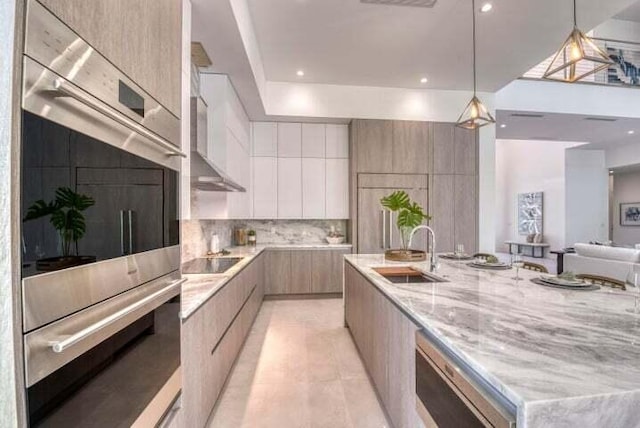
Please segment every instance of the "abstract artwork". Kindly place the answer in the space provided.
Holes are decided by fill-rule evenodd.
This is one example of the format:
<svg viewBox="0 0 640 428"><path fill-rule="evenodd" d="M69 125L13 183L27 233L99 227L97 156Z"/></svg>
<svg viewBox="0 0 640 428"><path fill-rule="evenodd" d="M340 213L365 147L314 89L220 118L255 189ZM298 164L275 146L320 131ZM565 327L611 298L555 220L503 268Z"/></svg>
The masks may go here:
<svg viewBox="0 0 640 428"><path fill-rule="evenodd" d="M607 52L614 63L607 71L607 83L625 85L636 86L640 85L640 52L637 50L614 48L607 45Z"/></svg>
<svg viewBox="0 0 640 428"><path fill-rule="evenodd" d="M620 203L620 226L640 226L640 202L638 203Z"/></svg>
<svg viewBox="0 0 640 428"><path fill-rule="evenodd" d="M530 193L522 193L518 194L518 231L520 235L542 234L543 228L543 192L534 192Z"/></svg>

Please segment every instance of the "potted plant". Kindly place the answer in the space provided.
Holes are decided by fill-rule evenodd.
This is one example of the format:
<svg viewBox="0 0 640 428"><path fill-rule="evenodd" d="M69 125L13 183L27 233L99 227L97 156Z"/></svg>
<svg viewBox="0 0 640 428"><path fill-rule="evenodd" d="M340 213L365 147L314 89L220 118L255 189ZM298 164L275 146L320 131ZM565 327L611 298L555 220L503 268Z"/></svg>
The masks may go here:
<svg viewBox="0 0 640 428"><path fill-rule="evenodd" d="M50 216L50 222L60 236L62 256L37 260L36 265L37 269L51 271L96 261L96 256L78 256L78 242L84 235L86 231L85 219L82 212L95 204L94 198L77 193L67 187L59 187L55 193L55 199L47 204L44 200L39 200L29 207L23 221L25 222L48 216Z"/></svg>
<svg viewBox="0 0 640 428"><path fill-rule="evenodd" d="M388 250L385 254L387 258L397 260L424 260L427 254L423 251L411 250L409 247L409 238L412 230L416 227L422 224L424 220L430 220L432 217L425 213L423 208L416 202L411 200L408 194L404 191L399 190L394 192L380 200L382 206L390 211L397 213L396 225L400 236L401 249L394 249Z"/></svg>

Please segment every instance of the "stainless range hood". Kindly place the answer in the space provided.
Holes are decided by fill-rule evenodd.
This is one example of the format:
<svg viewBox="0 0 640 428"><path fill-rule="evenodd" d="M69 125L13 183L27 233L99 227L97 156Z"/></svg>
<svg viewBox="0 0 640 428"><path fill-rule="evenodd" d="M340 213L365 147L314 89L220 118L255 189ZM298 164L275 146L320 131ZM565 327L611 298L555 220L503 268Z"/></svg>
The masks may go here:
<svg viewBox="0 0 640 428"><path fill-rule="evenodd" d="M207 106L204 100L199 97L191 97L191 151L190 155L191 177L191 187L204 191L233 192L246 192L245 188L234 181L219 168L212 163L206 156L207 150Z"/></svg>

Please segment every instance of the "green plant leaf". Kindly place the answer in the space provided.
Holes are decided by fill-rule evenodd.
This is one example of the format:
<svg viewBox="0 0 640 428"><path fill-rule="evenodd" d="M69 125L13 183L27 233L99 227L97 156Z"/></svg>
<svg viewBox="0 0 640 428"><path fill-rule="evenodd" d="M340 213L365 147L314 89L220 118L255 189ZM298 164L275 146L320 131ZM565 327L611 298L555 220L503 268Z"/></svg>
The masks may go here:
<svg viewBox="0 0 640 428"><path fill-rule="evenodd" d="M86 231L86 226L84 216L78 211L74 209L68 211L66 216L67 228L70 232L72 241L76 241L82 238Z"/></svg>
<svg viewBox="0 0 640 428"><path fill-rule="evenodd" d="M398 211L409 206L410 202L409 195L404 191L396 191L385 197L381 198L380 203L381 201L382 206L392 211Z"/></svg>
<svg viewBox="0 0 640 428"><path fill-rule="evenodd" d="M32 205L28 209L23 221L28 221L36 219L50 215L58 209L58 208L54 202L48 204L42 200L38 200Z"/></svg>

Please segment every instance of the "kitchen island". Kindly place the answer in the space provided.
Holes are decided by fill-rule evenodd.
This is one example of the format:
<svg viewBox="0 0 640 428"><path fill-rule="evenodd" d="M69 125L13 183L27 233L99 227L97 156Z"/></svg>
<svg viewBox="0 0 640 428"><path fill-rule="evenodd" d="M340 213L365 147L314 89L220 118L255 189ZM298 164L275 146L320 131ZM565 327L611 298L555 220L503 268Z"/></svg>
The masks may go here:
<svg viewBox="0 0 640 428"><path fill-rule="evenodd" d="M421 284L393 284L371 268L385 266L410 266L426 272L429 263L404 264L385 261L382 255L347 255L345 267L345 318L381 399L397 427L416 426L415 405L415 331L423 331L441 349L461 362L463 368L486 383L487 387L513 406L519 427L640 427L640 318L626 311L634 307L634 293L607 289L592 291L569 291L536 285L529 280L540 274L520 270L522 281L514 282L515 270L497 271L476 270L463 262L441 260L437 275L448 282Z"/></svg>

